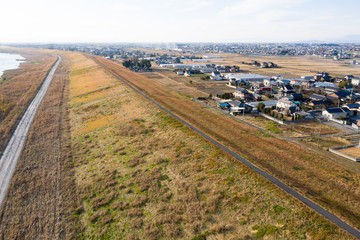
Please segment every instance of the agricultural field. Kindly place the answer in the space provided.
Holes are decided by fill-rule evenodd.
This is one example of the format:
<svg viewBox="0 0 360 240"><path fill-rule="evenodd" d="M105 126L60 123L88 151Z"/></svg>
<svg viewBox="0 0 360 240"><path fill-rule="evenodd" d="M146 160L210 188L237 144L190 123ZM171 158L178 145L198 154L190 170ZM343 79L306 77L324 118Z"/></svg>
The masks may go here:
<svg viewBox="0 0 360 240"><path fill-rule="evenodd" d="M25 49L20 49L0 47L0 52L20 54L27 59L24 63L22 63L18 69L5 71L2 77L7 79L4 81L0 82L0 154L3 151L17 122L28 105L37 92L38 89L57 58L54 54L51 54L44 51Z"/></svg>
<svg viewBox="0 0 360 240"><path fill-rule="evenodd" d="M198 128L253 162L305 195L342 218L354 226L360 229L359 195L360 173L355 162L344 165L325 156L293 142L272 137L249 126L243 124L214 110L196 103L161 84L153 80L127 70L120 65L111 61L101 58L97 58L98 61L105 65L121 78L129 82L159 103L175 113Z"/></svg>
<svg viewBox="0 0 360 240"><path fill-rule="evenodd" d="M240 66L240 69L246 72L251 71L251 73L262 74L270 76L281 75L288 78L312 75L318 72L327 72L331 75L335 77L344 77L344 75L350 75L350 74L355 76L360 75L360 67L355 67L345 63L349 61L334 61L330 59L326 59L314 56L255 56L231 54L220 54L225 60L218 64L232 65L236 65ZM261 62L273 62L277 64L280 68L261 68L242 64L243 61L248 63L254 60Z"/></svg>
<svg viewBox="0 0 360 240"><path fill-rule="evenodd" d="M216 53L224 60L220 61L212 61L206 63L213 63L223 65L236 65L240 67L241 73L251 73L267 75L268 76L281 75L287 78L297 78L302 76L313 75L318 72L327 72L336 77L344 77L344 75L349 75L360 76L360 67L348 64L349 60L336 61L315 56L257 56L228 53ZM263 68L242 64L242 62L250 63L253 59L259 62L275 62L280 68ZM156 53L163 54L168 54L181 56L183 53L170 52L165 50L161 51L157 50ZM154 53L154 50L142 49L135 49L150 53ZM208 53L200 53L195 54L198 56L206 55ZM135 50L134 48L129 50ZM194 63L193 61L188 63Z"/></svg>
<svg viewBox="0 0 360 240"><path fill-rule="evenodd" d="M232 159L165 113L161 111L101 69L94 61L84 55L77 53L71 53L72 68L70 76L70 97L69 114L71 130L71 144L77 203L73 211L76 221L76 229L82 239L242 239L263 238L271 239L288 238L293 239L306 238L321 239L327 237L338 239L348 239L352 237L327 221L250 170ZM100 87L94 76L102 83ZM134 80L140 75L134 74ZM88 86L85 91L81 86ZM87 73L90 68L93 74Z"/></svg>

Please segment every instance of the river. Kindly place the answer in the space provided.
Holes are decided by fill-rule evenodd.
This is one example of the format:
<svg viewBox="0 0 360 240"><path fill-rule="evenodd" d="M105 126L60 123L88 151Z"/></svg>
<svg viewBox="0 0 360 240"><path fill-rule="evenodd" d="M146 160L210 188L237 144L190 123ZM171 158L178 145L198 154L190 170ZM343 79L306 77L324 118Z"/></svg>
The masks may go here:
<svg viewBox="0 0 360 240"><path fill-rule="evenodd" d="M21 63L26 59L21 56L16 54L0 53L0 77L2 76L4 71L6 70L17 69Z"/></svg>

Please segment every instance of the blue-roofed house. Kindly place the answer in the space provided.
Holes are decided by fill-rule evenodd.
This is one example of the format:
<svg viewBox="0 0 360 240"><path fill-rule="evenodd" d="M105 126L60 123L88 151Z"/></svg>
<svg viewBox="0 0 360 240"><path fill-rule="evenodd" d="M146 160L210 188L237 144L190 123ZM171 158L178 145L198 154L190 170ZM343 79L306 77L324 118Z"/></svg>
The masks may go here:
<svg viewBox="0 0 360 240"><path fill-rule="evenodd" d="M219 105L218 106L223 109L228 109L232 106L227 102L221 102L217 104Z"/></svg>

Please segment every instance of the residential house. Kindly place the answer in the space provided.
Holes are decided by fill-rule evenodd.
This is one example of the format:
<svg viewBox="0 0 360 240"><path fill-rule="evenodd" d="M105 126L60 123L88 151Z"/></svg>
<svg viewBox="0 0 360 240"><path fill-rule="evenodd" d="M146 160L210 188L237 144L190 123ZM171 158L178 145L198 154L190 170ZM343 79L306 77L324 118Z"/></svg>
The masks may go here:
<svg viewBox="0 0 360 240"><path fill-rule="evenodd" d="M218 105L219 108L224 109L228 109L232 106L227 102L219 102Z"/></svg>
<svg viewBox="0 0 360 240"><path fill-rule="evenodd" d="M248 104L235 100L227 102L230 106L230 109L229 107L230 114L235 115L246 112L250 112L252 109L252 107L247 105Z"/></svg>
<svg viewBox="0 0 360 240"><path fill-rule="evenodd" d="M278 79L277 81L276 79L277 86L283 86L287 84L290 84L290 80L288 79Z"/></svg>
<svg viewBox="0 0 360 240"><path fill-rule="evenodd" d="M351 84L357 86L359 86L360 84L360 78L352 78L351 80Z"/></svg>
<svg viewBox="0 0 360 240"><path fill-rule="evenodd" d="M313 87L314 87L315 83L316 82L312 80L308 80L304 79L305 80L301 82L300 87L302 87L304 89L309 89Z"/></svg>
<svg viewBox="0 0 360 240"><path fill-rule="evenodd" d="M223 80L223 77L219 71L213 71L211 74L210 78L213 80L220 81L218 80Z"/></svg>
<svg viewBox="0 0 360 240"><path fill-rule="evenodd" d="M288 96L295 92L294 88L291 85L287 84L285 85L280 87L279 92L282 96Z"/></svg>
<svg viewBox="0 0 360 240"><path fill-rule="evenodd" d="M208 73L212 73L214 70L214 68L204 67L206 68L202 68L201 67L200 72L205 74Z"/></svg>
<svg viewBox="0 0 360 240"><path fill-rule="evenodd" d="M290 85L295 86L301 86L301 83L306 80L300 79L291 79L290 81Z"/></svg>
<svg viewBox="0 0 360 240"><path fill-rule="evenodd" d="M291 96L293 101L302 101L303 99L303 95L298 93L293 93L289 96Z"/></svg>
<svg viewBox="0 0 360 240"><path fill-rule="evenodd" d="M325 99L326 97L322 95L316 94L312 94L309 98L312 100L316 101L320 101Z"/></svg>
<svg viewBox="0 0 360 240"><path fill-rule="evenodd" d="M233 94L235 98L240 98L238 99L246 100L253 99L253 95L249 93L246 89L242 88L240 88L238 87Z"/></svg>
<svg viewBox="0 0 360 240"><path fill-rule="evenodd" d="M344 78L348 81L353 79L355 77L352 75L346 75Z"/></svg>
<svg viewBox="0 0 360 240"><path fill-rule="evenodd" d="M276 105L276 109L280 112L282 112L286 114L291 114L299 110L299 108L295 103L291 101L287 98L283 98L279 100Z"/></svg>
<svg viewBox="0 0 360 240"><path fill-rule="evenodd" d="M351 115L354 116L356 116L358 112L359 110L360 112L359 106L360 108L360 104L358 103L355 103L351 104L347 104L342 107L345 108L349 109L352 113Z"/></svg>
<svg viewBox="0 0 360 240"><path fill-rule="evenodd" d="M322 115L325 116L330 119L334 119L347 118L351 115L351 111L347 108L337 107L333 107L335 108L330 108L323 110Z"/></svg>
<svg viewBox="0 0 360 240"><path fill-rule="evenodd" d="M340 90L338 91L337 91L331 94L330 96L335 97L337 97L338 101L342 102L341 101L345 102L350 100L351 99L351 95L352 95L350 91L344 90Z"/></svg>
<svg viewBox="0 0 360 240"><path fill-rule="evenodd" d="M271 79L265 79L264 78L263 83L265 87L269 87L276 86L277 84L275 79L269 78Z"/></svg>
<svg viewBox="0 0 360 240"><path fill-rule="evenodd" d="M325 109L331 107L336 106L333 102L325 99L323 100L313 100L309 103L308 104L307 106L311 107L313 109Z"/></svg>
<svg viewBox="0 0 360 240"><path fill-rule="evenodd" d="M330 86L326 86L324 89L327 94L331 94L339 90L339 88L337 87Z"/></svg>

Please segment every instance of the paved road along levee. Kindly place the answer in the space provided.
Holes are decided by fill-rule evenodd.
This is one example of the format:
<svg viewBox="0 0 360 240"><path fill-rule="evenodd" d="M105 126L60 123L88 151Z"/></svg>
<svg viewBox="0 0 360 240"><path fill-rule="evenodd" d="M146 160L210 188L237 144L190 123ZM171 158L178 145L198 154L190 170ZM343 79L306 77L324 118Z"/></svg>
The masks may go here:
<svg viewBox="0 0 360 240"><path fill-rule="evenodd" d="M0 160L0 209L4 200L19 158L21 154L24 145L32 122L36 114L38 108L50 84L56 70L61 60L59 55L57 60L43 82L38 92L26 110L9 141L8 145L6 147Z"/></svg>
<svg viewBox="0 0 360 240"><path fill-rule="evenodd" d="M92 58L93 60L109 73L146 99L151 102L159 108L169 114L173 117L181 122L188 127L220 148L256 172L291 195L305 204L329 220L345 230L360 240L360 231L346 223L338 217L306 197L302 195L298 192L290 187L286 185L279 180L239 155L211 137L205 133L195 127L175 114L159 104L150 98L131 84L126 81L122 79L111 71L105 66L99 62L94 58Z"/></svg>

